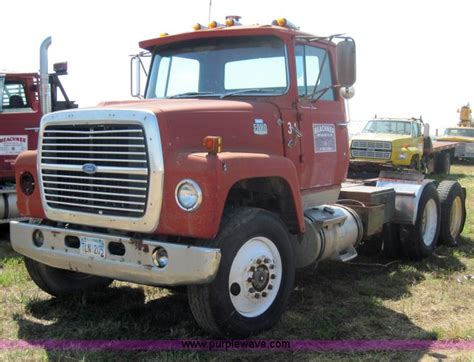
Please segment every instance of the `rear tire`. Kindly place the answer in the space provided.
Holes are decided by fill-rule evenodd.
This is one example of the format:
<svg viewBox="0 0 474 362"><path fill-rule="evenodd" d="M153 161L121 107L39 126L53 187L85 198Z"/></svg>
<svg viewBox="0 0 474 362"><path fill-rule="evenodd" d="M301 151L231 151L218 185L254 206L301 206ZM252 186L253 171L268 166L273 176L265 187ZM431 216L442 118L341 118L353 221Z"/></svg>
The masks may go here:
<svg viewBox="0 0 474 362"><path fill-rule="evenodd" d="M40 289L53 296L58 297L62 297L67 295L74 294L87 290L98 289L104 289L114 281L112 279L66 270L54 268L25 257L24 259L26 268L31 278Z"/></svg>
<svg viewBox="0 0 474 362"><path fill-rule="evenodd" d="M442 152L441 154L436 157L435 168L437 174L442 174L446 175L450 173L451 160L450 153L448 152Z"/></svg>
<svg viewBox="0 0 474 362"><path fill-rule="evenodd" d="M419 260L432 254L436 247L440 229L440 222L441 212L439 199L437 189L433 183L429 183L424 188L420 198L415 225L400 225L399 228L402 251L405 256L414 260Z"/></svg>
<svg viewBox="0 0 474 362"><path fill-rule="evenodd" d="M396 258L400 257L401 253L401 244L397 224L388 223L383 225L382 236L383 241L382 244L382 252L384 256L391 258Z"/></svg>
<svg viewBox="0 0 474 362"><path fill-rule="evenodd" d="M440 242L446 245L452 246L456 246L460 235L464 227L466 217L465 196L461 186L457 181L446 181L441 182L438 187L438 191L440 200L441 208Z"/></svg>
<svg viewBox="0 0 474 362"><path fill-rule="evenodd" d="M293 287L295 271L294 253L286 227L277 216L265 210L253 208L239 208L229 213L222 221L220 232L216 238L203 244L221 249L221 260L216 278L212 283L204 285L192 285L188 287L188 297L191 310L197 322L202 328L215 335L246 337L257 332L271 328L279 319L285 308Z"/></svg>

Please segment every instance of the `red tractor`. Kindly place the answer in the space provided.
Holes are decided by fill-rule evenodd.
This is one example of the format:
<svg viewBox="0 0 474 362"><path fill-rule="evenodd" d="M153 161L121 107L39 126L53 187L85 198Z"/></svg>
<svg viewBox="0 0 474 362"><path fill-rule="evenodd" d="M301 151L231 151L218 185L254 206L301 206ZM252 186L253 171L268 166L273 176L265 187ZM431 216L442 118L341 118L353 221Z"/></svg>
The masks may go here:
<svg viewBox="0 0 474 362"><path fill-rule="evenodd" d="M55 112L42 117L37 151L22 152L16 164L19 211L33 221L11 223L12 247L24 256L31 279L53 297L109 285L114 279L155 286L188 285L189 305L199 326L214 334L244 336L269 328L279 320L292 291L296 269L327 259L345 262L356 257L359 241L376 236L383 238L384 251L416 259L431 255L439 240L454 244L462 230L465 217L465 195L458 182L436 184L417 173L385 173L374 186L345 183L349 162L349 147L344 98L353 94L350 88L355 81L355 42L347 36L320 37L300 31L282 18L269 25L242 26L232 17L222 26L213 21L208 28L195 26L196 31L150 39L139 44L152 55L146 89L140 100L103 103L94 108ZM134 61L138 75L142 64L137 56Z"/></svg>
<svg viewBox="0 0 474 362"><path fill-rule="evenodd" d="M40 48L40 73L24 73L0 71L0 93L1 97L0 106L0 223L8 222L12 218L19 216L16 204L16 195L14 165L16 157L23 151L36 149L40 122L42 116L52 111L77 108L76 104L69 99L59 79L60 75L67 74L67 63L59 63L54 65L54 73L48 74L48 59L47 50L52 41L50 37L44 40ZM62 98L65 100L58 100L58 95Z"/></svg>

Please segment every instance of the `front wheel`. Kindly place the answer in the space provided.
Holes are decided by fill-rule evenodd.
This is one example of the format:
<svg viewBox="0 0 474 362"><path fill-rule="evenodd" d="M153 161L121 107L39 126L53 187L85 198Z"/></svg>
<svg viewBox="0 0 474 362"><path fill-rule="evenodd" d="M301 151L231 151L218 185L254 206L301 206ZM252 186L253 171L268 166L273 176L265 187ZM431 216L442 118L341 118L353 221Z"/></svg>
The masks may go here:
<svg viewBox="0 0 474 362"><path fill-rule="evenodd" d="M244 337L272 327L277 322L284 310L293 286L295 271L294 254L286 227L277 216L265 210L253 208L239 208L229 213L223 220L220 233L217 238L204 244L220 248L222 253L220 266L216 278L212 283L204 285L193 285L188 287L188 296L191 310L198 324L205 330L218 335Z"/></svg>
<svg viewBox="0 0 474 362"><path fill-rule="evenodd" d="M24 260L26 268L31 278L40 289L53 296L58 297L62 297L71 294L79 293L86 290L97 289L101 289L106 287L111 284L113 280L108 278L100 277L73 271L60 269L48 266L37 261L25 257Z"/></svg>
<svg viewBox="0 0 474 362"><path fill-rule="evenodd" d="M421 164L420 159L418 155L414 155L411 160L409 168L415 170L420 171L421 169Z"/></svg>

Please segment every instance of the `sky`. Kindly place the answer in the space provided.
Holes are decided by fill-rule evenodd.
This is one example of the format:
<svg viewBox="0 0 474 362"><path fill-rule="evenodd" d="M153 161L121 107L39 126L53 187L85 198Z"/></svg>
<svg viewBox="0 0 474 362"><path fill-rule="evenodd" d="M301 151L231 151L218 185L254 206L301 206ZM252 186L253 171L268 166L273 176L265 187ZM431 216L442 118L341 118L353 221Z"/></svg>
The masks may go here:
<svg viewBox="0 0 474 362"><path fill-rule="evenodd" d="M290 0L212 0L211 19L222 22L226 15L240 15L244 24L269 24L274 18L285 17L304 31L318 35L344 33L353 37L357 45L357 81L355 85L355 97L349 101L349 115L354 123L378 116L402 117L423 116L423 120L431 125L432 130L454 125L458 122L457 109L468 102L474 102L473 40L474 0L332 0ZM69 74L62 79L70 98L76 100L80 106L92 106L102 101L130 99L130 74L129 55L139 52L138 41L157 37L163 32L174 34L193 30L192 25L197 22L208 24L209 0L174 0L170 1L146 0L18 0L2 2L0 6L0 68L21 71L37 71L39 67L39 46L45 37L53 36L49 53L50 69L55 62L68 61Z"/></svg>

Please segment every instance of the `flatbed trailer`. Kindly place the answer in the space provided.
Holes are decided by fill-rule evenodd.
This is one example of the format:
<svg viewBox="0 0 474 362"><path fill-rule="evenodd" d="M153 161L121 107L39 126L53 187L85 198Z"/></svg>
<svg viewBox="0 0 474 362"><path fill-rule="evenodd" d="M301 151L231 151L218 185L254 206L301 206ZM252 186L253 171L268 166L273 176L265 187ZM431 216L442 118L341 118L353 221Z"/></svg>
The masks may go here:
<svg viewBox="0 0 474 362"><path fill-rule="evenodd" d="M440 174L449 174L450 170L451 162L454 158L456 146L460 143L459 142L441 141L434 140L430 142L432 147L425 147L423 155L425 166L426 173L431 174L431 173Z"/></svg>

